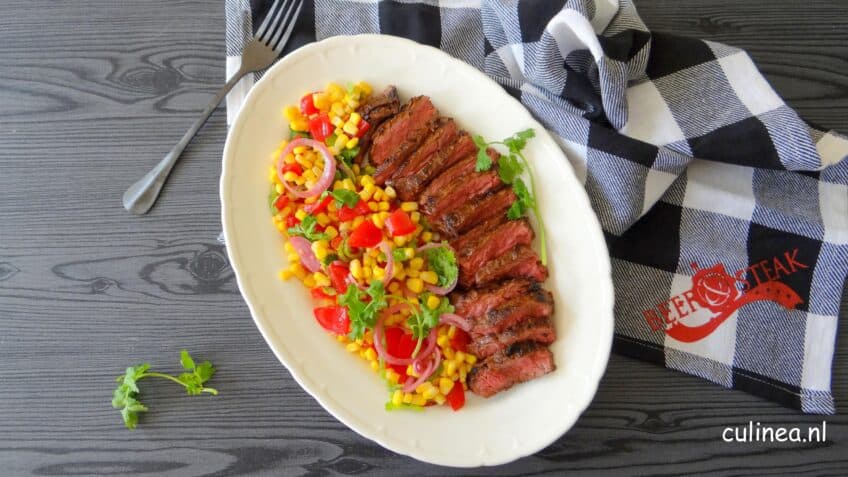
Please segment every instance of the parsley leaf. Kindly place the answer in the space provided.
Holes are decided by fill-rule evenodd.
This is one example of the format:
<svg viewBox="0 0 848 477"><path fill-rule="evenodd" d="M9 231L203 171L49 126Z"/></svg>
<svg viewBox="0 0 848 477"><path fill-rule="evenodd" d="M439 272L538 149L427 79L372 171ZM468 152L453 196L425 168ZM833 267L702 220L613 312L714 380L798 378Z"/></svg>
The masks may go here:
<svg viewBox="0 0 848 477"><path fill-rule="evenodd" d="M289 139L292 140L298 138L304 138L311 139L312 135L308 132L302 131L296 131L290 128L290 132Z"/></svg>
<svg viewBox="0 0 848 477"><path fill-rule="evenodd" d="M317 219L311 215L306 215L302 221L294 226L287 229L287 231L290 235L297 236L301 236L311 241L321 240L329 239L329 235L322 232L316 232L315 229L317 225Z"/></svg>
<svg viewBox="0 0 848 477"><path fill-rule="evenodd" d="M500 157L498 161L498 171L500 179L506 184L512 184L515 180L523 171L523 166L518 158L514 153L509 155Z"/></svg>
<svg viewBox="0 0 848 477"><path fill-rule="evenodd" d="M385 291L382 281L374 280L370 284L367 290L363 292L355 284L349 284L345 293L338 298L338 303L347 307L350 320L351 331L348 335L350 339L357 339L361 338L367 328L373 328L376 322L378 312L387 306Z"/></svg>
<svg viewBox="0 0 848 477"><path fill-rule="evenodd" d="M475 165L475 169L477 172L488 171L492 165L492 160L487 152L488 144L482 136L476 135L473 136L473 140L478 149L476 162Z"/></svg>
<svg viewBox="0 0 848 477"><path fill-rule="evenodd" d="M535 136L535 131L531 128L516 133L512 136L503 140L503 144L513 153L518 154L526 145L527 141Z"/></svg>
<svg viewBox="0 0 848 477"><path fill-rule="evenodd" d="M403 248L396 248L392 250L393 260L396 262L401 262L407 259Z"/></svg>
<svg viewBox="0 0 848 477"><path fill-rule="evenodd" d="M510 207L507 212L507 215L510 220L514 220L519 218L524 215L525 211L529 208L535 208L535 203L523 180L521 178L517 178L513 184L513 189L517 197L517 199Z"/></svg>
<svg viewBox="0 0 848 477"><path fill-rule="evenodd" d="M137 381L149 377L156 377L167 379L183 386L189 395L197 395L205 392L216 396L217 390L205 387L204 384L214 375L215 369L211 362L205 361L198 366L186 350L182 350L180 360L181 364L185 371L177 377L171 375L155 372L148 372L151 364L145 363L126 368L124 375L120 376L115 380L120 384L113 392L112 405L115 409L119 409L126 428L133 429L137 426L139 413L148 411L147 407L142 404L138 399L140 392Z"/></svg>
<svg viewBox="0 0 848 477"><path fill-rule="evenodd" d="M440 316L445 313L451 313L455 310L447 298L441 298L436 309L432 309L425 305L420 305L408 318L407 323L412 332L413 336L418 339L418 342L412 356L416 356L419 349L424 338L429 334L430 330L438 325ZM426 303L431 293L424 293L419 298L420 303Z"/></svg>
<svg viewBox="0 0 848 477"><path fill-rule="evenodd" d="M351 165L354 158L358 155L360 151L360 147L356 145L356 147L349 149L346 148L339 153L342 159L347 165Z"/></svg>
<svg viewBox="0 0 848 477"><path fill-rule="evenodd" d="M356 192L350 190L344 189L333 190L330 194L334 197L335 201L337 207L341 207L344 205L353 208L358 202L360 198Z"/></svg>
<svg viewBox="0 0 848 477"><path fill-rule="evenodd" d="M437 285L440 287L445 287L455 282L458 276L458 270L457 261L454 252L448 247L438 247L427 250L427 257L430 270L434 271L438 277Z"/></svg>

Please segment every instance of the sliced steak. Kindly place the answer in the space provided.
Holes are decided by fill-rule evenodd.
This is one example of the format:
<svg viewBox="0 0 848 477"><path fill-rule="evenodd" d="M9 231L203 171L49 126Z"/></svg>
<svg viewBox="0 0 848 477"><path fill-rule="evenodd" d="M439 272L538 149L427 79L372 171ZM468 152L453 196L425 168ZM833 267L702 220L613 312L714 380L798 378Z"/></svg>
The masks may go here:
<svg viewBox="0 0 848 477"><path fill-rule="evenodd" d="M361 104L357 111L361 116L370 126L369 130L362 135L359 142L360 152L356 157L355 162L360 163L369 149L372 137L378 127L384 122L398 113L400 109L400 103L396 88L393 86L389 86L384 91L379 94L370 96L365 102Z"/></svg>
<svg viewBox="0 0 848 477"><path fill-rule="evenodd" d="M553 371L555 367L551 351L542 344L531 341L524 341L513 344L489 357L473 368L468 376L468 386L474 393L484 397L489 397L514 385L537 378Z"/></svg>
<svg viewBox="0 0 848 477"><path fill-rule="evenodd" d="M547 278L547 269L540 261L538 256L529 246L519 245L503 255L486 263L474 275L473 286L479 286L509 278L523 278L540 282Z"/></svg>
<svg viewBox="0 0 848 477"><path fill-rule="evenodd" d="M554 307L552 294L548 291L543 289L539 289L531 293L515 297L496 307L489 309L484 314L477 317L472 325L471 333L475 336L495 333L499 333L520 323L537 318L548 317L552 315Z"/></svg>
<svg viewBox="0 0 848 477"><path fill-rule="evenodd" d="M452 119L446 118L440 118L437 127L425 140L408 158L404 165L395 172L389 182L390 184L396 180L413 174L418 171L429 161L431 157L452 144L456 138L459 132L456 124Z"/></svg>
<svg viewBox="0 0 848 477"><path fill-rule="evenodd" d="M476 317L485 314L488 310L496 307L516 297L541 290L541 284L537 282L523 279L516 279L464 292L455 292L451 294L450 298L455 308L455 313L462 317Z"/></svg>
<svg viewBox="0 0 848 477"><path fill-rule="evenodd" d="M432 195L437 191L444 188L455 178L475 171L477 158L476 155L476 145L475 147L475 153L463 158L434 178L432 180L421 195ZM494 163L498 160L499 155L494 149L490 148L486 151Z"/></svg>
<svg viewBox="0 0 848 477"><path fill-rule="evenodd" d="M463 249L469 244L476 242L481 237L485 235L491 230L506 222L508 219L506 214L498 214L477 225L467 232L458 237L450 243L453 248L458 251Z"/></svg>
<svg viewBox="0 0 848 477"><path fill-rule="evenodd" d="M402 169L410 155L420 147L425 141L439 126L439 118L434 118L423 125L410 132L406 139L397 146L382 163L378 165L373 175L376 185L382 185L397 171Z"/></svg>
<svg viewBox="0 0 848 477"><path fill-rule="evenodd" d="M418 96L413 98L401 108L399 113L379 126L373 136L370 151L370 160L373 165L378 166L395 155L398 148L412 135L438 116L438 112L427 96Z"/></svg>
<svg viewBox="0 0 848 477"><path fill-rule="evenodd" d="M479 173L473 172L456 178L435 196L422 195L419 200L420 210L429 216L441 216L461 206L465 203L471 203L497 189L503 184L496 170Z"/></svg>
<svg viewBox="0 0 848 477"><path fill-rule="evenodd" d="M534 341L543 344L551 344L557 338L551 317L540 317L520 322L498 334L488 334L475 337L468 345L468 351L473 354L479 359L484 359L511 345L521 341Z"/></svg>
<svg viewBox="0 0 848 477"><path fill-rule="evenodd" d="M501 214L506 214L506 211L516 199L512 188L506 187L478 201L464 203L459 207L440 217L428 217L429 222L435 229L451 238L455 237L492 217Z"/></svg>
<svg viewBox="0 0 848 477"><path fill-rule="evenodd" d="M467 132L461 131L451 146L430 157L419 171L395 181L394 186L400 198L405 201L417 200L424 187L443 170L448 168L460 160L475 152L477 148L470 136Z"/></svg>
<svg viewBox="0 0 848 477"><path fill-rule="evenodd" d="M509 220L490 230L475 241L468 243L462 248L457 250L457 256L460 272L460 284L467 287L473 283L476 271L484 264L504 254L519 245L530 245L534 237L534 232L526 218L518 220Z"/></svg>

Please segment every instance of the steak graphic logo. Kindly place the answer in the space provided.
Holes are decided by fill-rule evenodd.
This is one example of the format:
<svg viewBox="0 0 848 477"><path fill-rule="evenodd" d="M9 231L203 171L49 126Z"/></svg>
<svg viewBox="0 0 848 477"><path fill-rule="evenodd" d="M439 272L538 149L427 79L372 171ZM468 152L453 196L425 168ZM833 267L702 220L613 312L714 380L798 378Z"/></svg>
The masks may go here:
<svg viewBox="0 0 848 477"><path fill-rule="evenodd" d="M690 264L695 271L692 280L692 288L650 309L643 310L643 314L649 326L655 331L663 330L669 336L681 342L695 342L708 336L742 306L757 301L772 301L788 309L793 309L803 302L802 298L791 288L778 280L782 275L786 276L810 267L796 260L797 249L767 261L763 261L744 269L737 271L735 275L729 274L722 263L701 270L696 263ZM754 284L744 278L749 270L754 278ZM755 269L762 266L763 280Z"/></svg>

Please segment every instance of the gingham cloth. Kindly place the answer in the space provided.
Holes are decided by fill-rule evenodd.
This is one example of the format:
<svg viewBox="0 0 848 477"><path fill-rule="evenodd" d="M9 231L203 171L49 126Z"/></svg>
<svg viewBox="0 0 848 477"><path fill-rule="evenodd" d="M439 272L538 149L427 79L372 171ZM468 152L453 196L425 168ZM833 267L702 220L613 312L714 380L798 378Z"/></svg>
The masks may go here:
<svg viewBox="0 0 848 477"><path fill-rule="evenodd" d="M841 295L848 270L848 160L848 139L810 127L778 97L744 51L721 44L648 31L629 0L616 0L424 1L317 1L306 3L287 51L313 41L340 34L379 33L401 36L434 46L481 69L521 101L558 140L587 191L607 237L616 291L614 350L771 399L810 413L834 413L831 373ZM237 68L241 49L271 4L271 0L227 0L227 62L230 75ZM233 118L254 78L247 78L228 99L229 117Z"/></svg>

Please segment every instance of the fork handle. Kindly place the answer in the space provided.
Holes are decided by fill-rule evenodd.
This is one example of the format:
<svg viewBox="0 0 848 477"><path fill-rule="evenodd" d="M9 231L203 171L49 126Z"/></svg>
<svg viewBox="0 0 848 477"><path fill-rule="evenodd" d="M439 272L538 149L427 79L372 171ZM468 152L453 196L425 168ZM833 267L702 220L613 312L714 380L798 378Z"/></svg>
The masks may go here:
<svg viewBox="0 0 848 477"><path fill-rule="evenodd" d="M208 119L228 93L249 70L242 67L238 72L234 74L220 90L198 118L180 140L164 158L151 170L139 180L127 189L123 196L123 205L126 210L137 215L142 215L148 212L155 202L173 167L179 159L184 149Z"/></svg>

